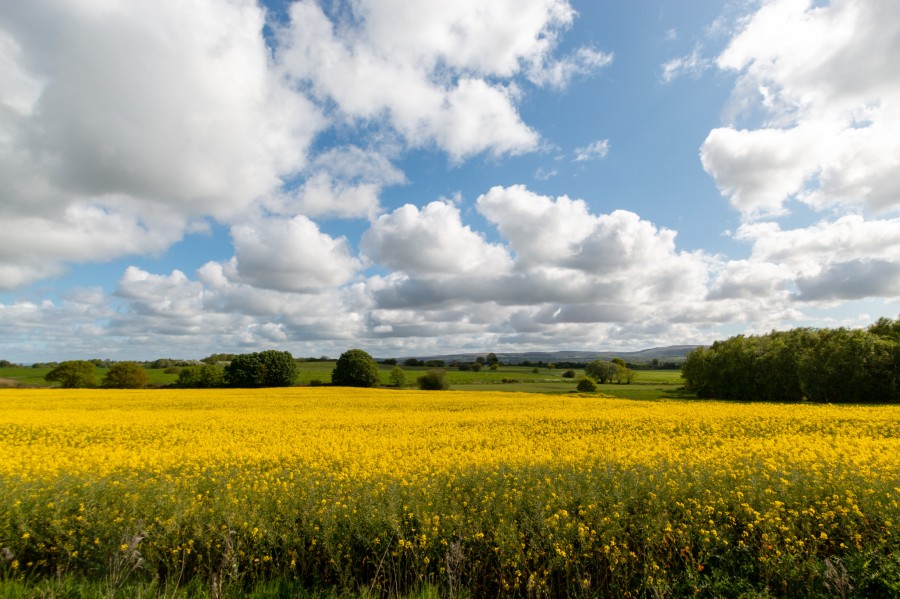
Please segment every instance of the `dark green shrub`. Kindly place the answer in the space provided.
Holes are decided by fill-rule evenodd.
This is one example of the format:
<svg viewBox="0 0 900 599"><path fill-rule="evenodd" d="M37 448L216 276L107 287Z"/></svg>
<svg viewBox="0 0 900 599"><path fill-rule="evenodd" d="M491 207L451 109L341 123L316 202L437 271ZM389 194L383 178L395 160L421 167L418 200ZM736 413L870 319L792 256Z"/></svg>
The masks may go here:
<svg viewBox="0 0 900 599"><path fill-rule="evenodd" d="M149 378L146 372L142 366L135 362L118 362L110 366L103 380L103 386L111 388L134 389L144 388L149 382Z"/></svg>
<svg viewBox="0 0 900 599"><path fill-rule="evenodd" d="M433 369L417 379L419 389L424 390L444 390L449 389L449 383L446 379L446 374L443 370L437 369Z"/></svg>
<svg viewBox="0 0 900 599"><path fill-rule="evenodd" d="M332 373L332 384L340 386L361 387L374 387L380 385L380 375L378 366L373 357L361 349L352 349L341 354Z"/></svg>
<svg viewBox="0 0 900 599"><path fill-rule="evenodd" d="M578 381L577 388L578 392L596 392L598 388L595 380L589 377L584 377Z"/></svg>
<svg viewBox="0 0 900 599"><path fill-rule="evenodd" d="M75 388L92 387L96 384L94 379L95 371L95 367L92 362L80 360L62 362L45 375L44 379L49 382L59 382L63 388Z"/></svg>

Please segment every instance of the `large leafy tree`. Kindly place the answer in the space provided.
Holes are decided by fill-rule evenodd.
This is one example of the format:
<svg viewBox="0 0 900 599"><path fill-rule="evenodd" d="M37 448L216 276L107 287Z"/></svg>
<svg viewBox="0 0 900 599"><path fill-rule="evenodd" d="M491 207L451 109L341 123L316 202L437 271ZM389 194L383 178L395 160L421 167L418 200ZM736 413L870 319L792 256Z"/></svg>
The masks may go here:
<svg viewBox="0 0 900 599"><path fill-rule="evenodd" d="M176 385L180 387L189 388L211 388L221 386L223 381L223 371L219 367L212 364L201 365L184 367L179 373Z"/></svg>
<svg viewBox="0 0 900 599"><path fill-rule="evenodd" d="M297 374L297 366L296 361L288 351L267 350L262 352L236 355L225 368L224 379L227 385L233 387L277 387L293 385Z"/></svg>
<svg viewBox="0 0 900 599"><path fill-rule="evenodd" d="M83 360L75 360L62 362L45 375L44 379L49 382L59 382L63 388L74 388L93 387L95 384L95 365L91 362Z"/></svg>
<svg viewBox="0 0 900 599"><path fill-rule="evenodd" d="M597 360L586 365L585 370L585 374L589 377L600 383L612 383L613 377L618 374L619 370L617 365L611 362L601 360Z"/></svg>
<svg viewBox="0 0 900 599"><path fill-rule="evenodd" d="M378 366L373 357L361 349L352 349L341 354L332 373L332 384L340 386L365 387L373 387L380 384L380 375Z"/></svg>
<svg viewBox="0 0 900 599"><path fill-rule="evenodd" d="M144 368L139 364L135 362L119 362L110 366L106 374L103 379L103 386L106 387L128 389L137 389L146 386L149 382L149 378Z"/></svg>

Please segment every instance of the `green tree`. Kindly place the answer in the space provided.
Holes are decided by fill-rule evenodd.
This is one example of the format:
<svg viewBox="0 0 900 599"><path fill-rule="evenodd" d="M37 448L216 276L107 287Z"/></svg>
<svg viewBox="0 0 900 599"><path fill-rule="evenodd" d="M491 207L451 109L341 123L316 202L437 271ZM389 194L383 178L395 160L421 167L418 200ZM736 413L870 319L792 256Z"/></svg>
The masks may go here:
<svg viewBox="0 0 900 599"><path fill-rule="evenodd" d="M486 355L485 359L485 363L490 366L495 364L499 364L499 360L496 354L492 352Z"/></svg>
<svg viewBox="0 0 900 599"><path fill-rule="evenodd" d="M393 367L389 375L391 384L398 388L403 388L406 384L406 375L402 368L398 365Z"/></svg>
<svg viewBox="0 0 900 599"><path fill-rule="evenodd" d="M340 386L361 387L374 387L380 384L380 375L378 366L373 357L361 349L351 349L341 354L332 372L332 384Z"/></svg>
<svg viewBox="0 0 900 599"><path fill-rule="evenodd" d="M149 382L149 378L144 368L139 364L135 362L118 362L111 365L103 379L102 383L104 387L125 389L137 389L145 387Z"/></svg>
<svg viewBox="0 0 900 599"><path fill-rule="evenodd" d="M694 392L699 398L707 398L711 397L711 392L709 378L709 350L704 347L698 347L687 354L685 361L682 366L681 373L682 377L685 381L685 386L688 390Z"/></svg>
<svg viewBox="0 0 900 599"><path fill-rule="evenodd" d="M224 367L224 381L227 386L231 387L252 388L261 386L261 362L257 353L234 355L230 362Z"/></svg>
<svg viewBox="0 0 900 599"><path fill-rule="evenodd" d="M869 327L868 331L880 337L890 339L896 342L900 343L900 316L895 321L885 317L882 317Z"/></svg>
<svg viewBox="0 0 900 599"><path fill-rule="evenodd" d="M598 388L596 382L593 378L589 377L583 377L578 381L576 389L580 392L596 392Z"/></svg>
<svg viewBox="0 0 900 599"><path fill-rule="evenodd" d="M222 386L223 382L223 373L222 369L212 364L205 364L201 365L189 366L183 368L179 373L176 385L184 388L213 388Z"/></svg>
<svg viewBox="0 0 900 599"><path fill-rule="evenodd" d="M590 363L585 366L585 374L590 378L599 383L611 383L618 372L618 366L609 361L597 360Z"/></svg>
<svg viewBox="0 0 900 599"><path fill-rule="evenodd" d="M63 388L76 388L93 387L95 384L95 367L93 363L85 360L75 360L62 362L45 375L44 380L50 382L59 382Z"/></svg>
<svg viewBox="0 0 900 599"><path fill-rule="evenodd" d="M267 350L259 353L259 358L261 365L261 382L263 387L282 387L294 385L297 375L297 363L289 351Z"/></svg>
<svg viewBox="0 0 900 599"><path fill-rule="evenodd" d="M297 373L297 364L290 352L271 350L261 352L236 355L225 368L224 373L225 384L231 387L249 388L290 386L294 383Z"/></svg>
<svg viewBox="0 0 900 599"><path fill-rule="evenodd" d="M446 372L440 369L433 369L428 371L425 375L419 377L417 381L419 389L424 390L444 390L449 389L449 383L446 378Z"/></svg>

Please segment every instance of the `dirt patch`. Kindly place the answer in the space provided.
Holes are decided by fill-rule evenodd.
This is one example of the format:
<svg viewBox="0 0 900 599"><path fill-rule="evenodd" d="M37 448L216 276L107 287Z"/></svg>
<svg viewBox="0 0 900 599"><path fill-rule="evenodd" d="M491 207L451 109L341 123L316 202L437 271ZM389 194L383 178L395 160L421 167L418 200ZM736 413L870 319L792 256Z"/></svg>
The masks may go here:
<svg viewBox="0 0 900 599"><path fill-rule="evenodd" d="M4 378L0 377L0 387L16 387L20 386L20 381L14 379Z"/></svg>

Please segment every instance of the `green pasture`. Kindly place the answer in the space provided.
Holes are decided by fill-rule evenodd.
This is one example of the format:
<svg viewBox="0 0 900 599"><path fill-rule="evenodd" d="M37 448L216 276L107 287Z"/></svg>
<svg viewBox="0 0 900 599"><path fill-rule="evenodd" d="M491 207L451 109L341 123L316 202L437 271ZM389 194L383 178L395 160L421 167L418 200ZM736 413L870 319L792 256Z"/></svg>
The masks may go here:
<svg viewBox="0 0 900 599"><path fill-rule="evenodd" d="M584 375L583 370L575 369L575 378L563 378L564 368L502 365L495 370L485 367L478 371L461 371L456 368L443 367L452 390L528 392L541 393L574 393L577 380ZM649 400L693 397L681 390L683 383L679 370L639 370L633 384L599 384L599 393L619 398ZM298 364L297 385L304 386L330 383L335 361L303 362ZM0 378L14 380L23 386L51 387L56 385L45 382L44 377L52 369L48 367L37 368L16 366L0 368ZM177 372L168 372L164 369L146 369L151 386L161 386L174 385L178 376ZM415 388L417 378L433 368L400 366L406 375L408 388ZM380 364L382 385L389 386L393 365ZM96 368L95 380L98 385L102 383L106 368Z"/></svg>

